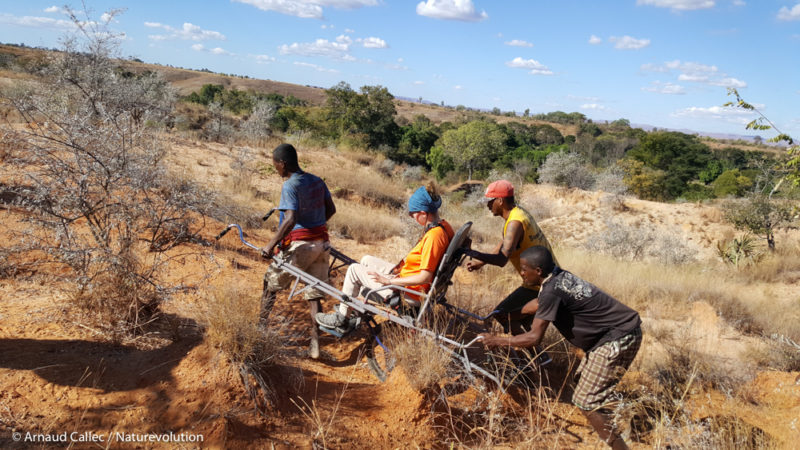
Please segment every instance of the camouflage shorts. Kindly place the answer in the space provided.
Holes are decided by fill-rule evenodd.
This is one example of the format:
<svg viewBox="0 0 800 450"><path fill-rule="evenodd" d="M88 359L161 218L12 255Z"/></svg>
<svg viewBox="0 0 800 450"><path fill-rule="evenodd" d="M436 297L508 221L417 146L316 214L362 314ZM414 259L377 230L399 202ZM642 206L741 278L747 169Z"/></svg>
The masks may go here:
<svg viewBox="0 0 800 450"><path fill-rule="evenodd" d="M328 282L330 245L327 241L293 241L288 248L281 251L279 255L284 261L317 278L324 282ZM282 270L273 262L268 268L264 276L264 285L267 290L275 292L285 289L295 280L294 276ZM324 297L323 293L316 289L309 289L303 292L305 300L318 299Z"/></svg>
<svg viewBox="0 0 800 450"><path fill-rule="evenodd" d="M584 410L597 410L606 404L614 389L632 362L638 351L642 341L641 328L637 328L619 339L606 343L586 354L577 371L580 377L572 398L572 403Z"/></svg>

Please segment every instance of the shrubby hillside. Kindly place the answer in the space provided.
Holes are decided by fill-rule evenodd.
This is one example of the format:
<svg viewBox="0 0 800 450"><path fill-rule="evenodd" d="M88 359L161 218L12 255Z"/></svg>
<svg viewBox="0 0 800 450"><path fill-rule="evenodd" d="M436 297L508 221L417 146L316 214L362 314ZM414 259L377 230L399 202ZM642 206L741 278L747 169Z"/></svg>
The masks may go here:
<svg viewBox="0 0 800 450"><path fill-rule="evenodd" d="M545 340L554 361L535 383L503 392L478 380L466 380L430 341L410 333L393 335L398 365L383 384L364 365L363 332L341 339L324 336L320 360L307 359L308 308L281 295L269 324L258 323L259 293L266 264L230 233L218 241L213 238L228 222L241 223L250 242L267 243L277 223L260 219L279 200L281 180L271 166L271 149L285 140L299 147L301 167L326 179L338 208L330 224L333 245L356 259L365 254L398 260L418 238L403 208L411 191L434 178L444 187L444 217L455 225L473 221L473 246L487 251L499 240L502 222L489 216L481 194L485 182L505 177L517 186L519 202L532 213L554 245L560 263L641 312L645 338L642 350L622 383L614 418L628 441L639 448L790 448L797 442L800 390L800 240L793 170L772 147L713 142L683 133L634 129L625 119L595 124L579 113L522 114L400 102L382 86L311 88L115 59L113 38L87 30L82 39L69 40L60 52L0 46L0 445L13 447L15 433L112 432L202 435L202 447L361 448L433 447L594 448L601 444L569 402L572 375L581 356L553 332ZM510 268L457 272L447 300L483 315L519 282Z"/></svg>

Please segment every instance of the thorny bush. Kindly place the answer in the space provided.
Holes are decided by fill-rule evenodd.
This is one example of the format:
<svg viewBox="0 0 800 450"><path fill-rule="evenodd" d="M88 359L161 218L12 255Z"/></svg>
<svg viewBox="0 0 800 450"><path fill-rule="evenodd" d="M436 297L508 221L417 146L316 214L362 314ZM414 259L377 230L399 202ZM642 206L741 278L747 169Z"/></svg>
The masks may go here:
<svg viewBox="0 0 800 450"><path fill-rule="evenodd" d="M164 79L155 73L135 74L120 68L113 57L120 39L108 27L116 12L107 13L101 22L79 19L74 11L69 11L78 32L63 39L63 51L52 53L35 80L19 84L0 92L3 105L16 111L22 123L3 123L3 131L20 151L4 176L11 181L19 203L29 211L30 228L20 233L31 248L38 248L72 268L78 283L73 298L99 316L102 325L116 335L135 332L154 315L171 289L162 280L164 266L169 260L165 251L193 237L192 211L201 212L201 206L210 199L190 182L177 180L169 176L162 161L165 153L161 129L172 109L175 96Z"/></svg>

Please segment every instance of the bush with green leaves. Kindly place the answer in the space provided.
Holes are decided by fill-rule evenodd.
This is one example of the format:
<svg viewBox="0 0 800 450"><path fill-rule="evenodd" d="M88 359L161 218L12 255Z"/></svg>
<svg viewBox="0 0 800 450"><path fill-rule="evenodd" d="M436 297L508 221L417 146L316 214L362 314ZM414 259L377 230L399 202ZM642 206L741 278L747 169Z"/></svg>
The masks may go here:
<svg viewBox="0 0 800 450"><path fill-rule="evenodd" d="M723 204L723 217L737 229L749 232L766 240L768 247L771 251L775 251L775 232L782 228L788 228L797 222L793 206L789 201L773 199L766 195L760 194L753 194L743 199L729 201Z"/></svg>
<svg viewBox="0 0 800 450"><path fill-rule="evenodd" d="M715 196L719 198L730 196L740 197L745 192L753 186L753 180L741 174L740 169L731 169L721 173L713 183L713 191Z"/></svg>
<svg viewBox="0 0 800 450"><path fill-rule="evenodd" d="M758 263L764 254L758 248L756 244L755 239L752 235L746 233L740 236L732 238L728 240L722 240L717 242L717 253L724 262L732 265L738 268L741 265L752 265Z"/></svg>

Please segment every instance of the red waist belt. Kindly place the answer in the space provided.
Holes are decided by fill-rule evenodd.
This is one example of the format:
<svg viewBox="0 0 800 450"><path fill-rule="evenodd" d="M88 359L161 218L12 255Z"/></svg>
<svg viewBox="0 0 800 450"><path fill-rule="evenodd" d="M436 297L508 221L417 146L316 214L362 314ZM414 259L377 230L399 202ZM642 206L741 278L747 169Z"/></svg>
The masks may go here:
<svg viewBox="0 0 800 450"><path fill-rule="evenodd" d="M314 241L316 240L329 241L328 229L326 224L325 224L311 228L300 228L292 230L283 240L280 247L283 248L288 248L291 242L300 240L307 241Z"/></svg>

